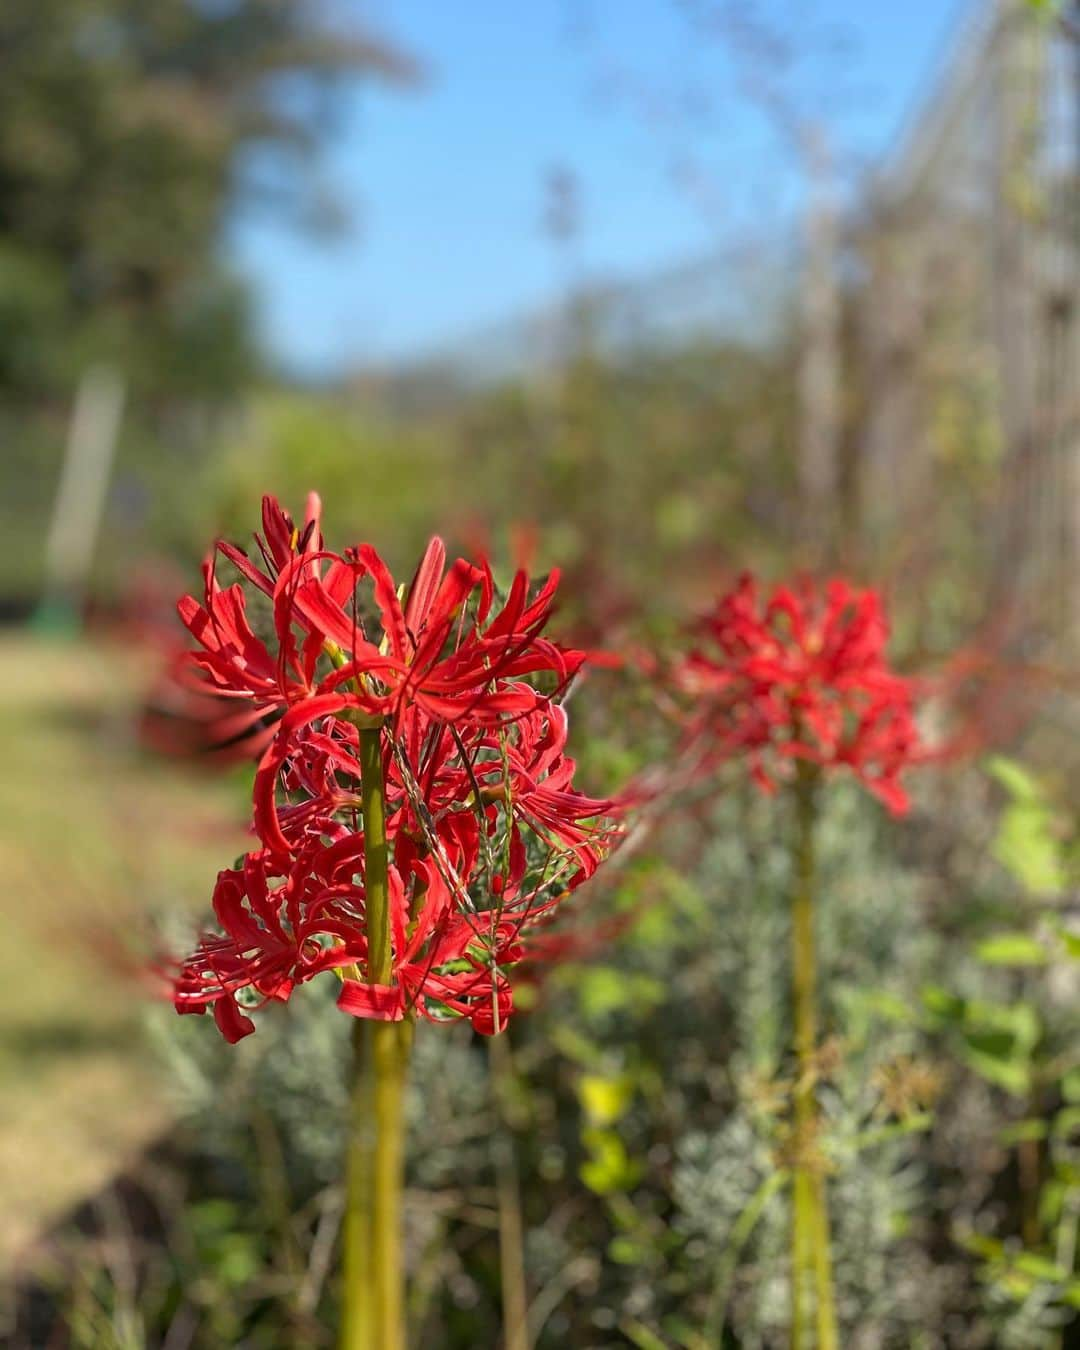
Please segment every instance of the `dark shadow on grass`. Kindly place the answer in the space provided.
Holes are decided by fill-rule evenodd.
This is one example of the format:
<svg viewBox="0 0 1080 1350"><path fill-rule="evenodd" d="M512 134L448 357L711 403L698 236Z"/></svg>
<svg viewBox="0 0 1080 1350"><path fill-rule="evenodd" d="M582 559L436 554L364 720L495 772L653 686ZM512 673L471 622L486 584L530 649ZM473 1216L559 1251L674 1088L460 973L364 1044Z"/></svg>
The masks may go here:
<svg viewBox="0 0 1080 1350"><path fill-rule="evenodd" d="M0 1059L7 1057L23 1062L48 1057L80 1056L105 1050L130 1051L134 1032L130 1025L119 1024L101 1027L72 1018L62 1020L0 1028Z"/></svg>

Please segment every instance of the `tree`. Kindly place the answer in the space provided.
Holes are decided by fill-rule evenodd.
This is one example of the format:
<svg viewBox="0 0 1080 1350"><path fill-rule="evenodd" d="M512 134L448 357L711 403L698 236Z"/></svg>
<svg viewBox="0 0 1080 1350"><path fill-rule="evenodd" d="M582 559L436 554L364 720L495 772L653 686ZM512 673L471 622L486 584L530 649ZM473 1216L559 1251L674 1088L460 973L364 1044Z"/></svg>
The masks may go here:
<svg viewBox="0 0 1080 1350"><path fill-rule="evenodd" d="M252 170L288 159L289 174L277 174L276 204L300 207L311 185L302 171L333 108L333 93L358 74L402 81L416 75L408 58L362 33L331 27L306 0L6 0L0 12L0 392L34 401L68 398L74 375L90 357L117 361L133 385L148 395L227 390L251 366L252 352L244 292L219 261L218 246L228 213L260 191Z"/></svg>

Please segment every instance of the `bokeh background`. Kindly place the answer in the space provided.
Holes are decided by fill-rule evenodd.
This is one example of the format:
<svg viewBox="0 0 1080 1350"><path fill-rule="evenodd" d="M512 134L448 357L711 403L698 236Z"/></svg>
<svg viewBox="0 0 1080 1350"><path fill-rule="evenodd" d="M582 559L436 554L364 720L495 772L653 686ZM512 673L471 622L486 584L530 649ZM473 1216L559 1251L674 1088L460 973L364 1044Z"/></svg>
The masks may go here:
<svg viewBox="0 0 1080 1350"><path fill-rule="evenodd" d="M371 540L404 573L428 534L567 572L565 625L601 645L664 649L689 614L738 571L842 570L881 586L894 609L896 660L959 698L967 756L929 776L901 830L842 792L826 829L837 902L824 939L839 1060L828 1101L844 1153L837 1241L846 1345L919 1347L1076 1345L1080 1203L1075 705L1080 576L1080 9L1066 0L978 0L865 7L850 0L555 0L526 7L411 0L4 0L0 24L0 867L7 959L0 987L0 1255L7 1291L2 1332L17 1347L283 1346L331 1344L341 1030L318 1001L231 1053L153 1007L140 967L155 942L181 940L244 838L244 770L165 755L155 680L179 633L171 610L215 535L246 539L268 490L296 508L317 487L332 541ZM419 1059L409 1238L417 1346L498 1346L498 1212L515 1187L522 1207L533 1343L593 1346L783 1345L785 1257L782 1199L764 1191L783 1054L783 821L735 784L671 824L594 904L602 916L644 904L644 918L588 962L557 972L498 1064L465 1035ZM578 752L590 787L610 789L671 749L646 686L605 671L578 693Z"/></svg>

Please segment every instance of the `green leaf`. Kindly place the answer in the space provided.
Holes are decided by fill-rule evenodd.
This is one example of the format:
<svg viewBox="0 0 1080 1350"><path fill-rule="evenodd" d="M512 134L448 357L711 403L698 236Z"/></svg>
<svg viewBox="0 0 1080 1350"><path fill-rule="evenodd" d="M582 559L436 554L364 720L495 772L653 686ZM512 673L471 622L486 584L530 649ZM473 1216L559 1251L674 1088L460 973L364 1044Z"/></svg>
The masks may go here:
<svg viewBox="0 0 1080 1350"><path fill-rule="evenodd" d="M582 1139L591 1156L580 1168L580 1178L588 1188L598 1195L609 1195L616 1192L629 1190L637 1183L641 1173L640 1165L631 1160L620 1137L612 1131L595 1128L589 1128L582 1132Z"/></svg>
<svg viewBox="0 0 1080 1350"><path fill-rule="evenodd" d="M619 1264L635 1266L643 1264L649 1255L649 1250L645 1245L627 1235L618 1235L611 1240L608 1246L607 1253L611 1260Z"/></svg>
<svg viewBox="0 0 1080 1350"><path fill-rule="evenodd" d="M975 1072L1014 1095L1023 1096L1029 1091L1032 1073L1032 1054L1041 1034L1041 1025L1037 1011L1025 1001L1005 1006L972 1000L965 1005L961 1036L961 1056Z"/></svg>
<svg viewBox="0 0 1080 1350"><path fill-rule="evenodd" d="M1059 1140L1072 1138L1080 1134L1080 1105L1070 1105L1058 1111L1053 1120L1050 1131L1054 1138Z"/></svg>
<svg viewBox="0 0 1080 1350"><path fill-rule="evenodd" d="M632 1075L625 1073L613 1077L596 1074L583 1074L577 1084L579 1100L591 1124L602 1127L612 1125L624 1115L633 1097L635 1085Z"/></svg>
<svg viewBox="0 0 1080 1350"><path fill-rule="evenodd" d="M1015 801L1030 802L1043 802L1043 792L1038 782L1031 773L1018 762L1007 757L998 755L990 757L985 764L987 772L1001 784Z"/></svg>
<svg viewBox="0 0 1080 1350"><path fill-rule="evenodd" d="M919 1112L911 1115L903 1120L860 1132L851 1139L851 1148L857 1152L931 1129L935 1120L929 1112Z"/></svg>
<svg viewBox="0 0 1080 1350"><path fill-rule="evenodd" d="M1019 932L998 934L983 941L975 948L975 954L978 959L988 964L1016 966L1033 966L1046 964L1048 960L1047 952L1040 942L1026 934Z"/></svg>
<svg viewBox="0 0 1080 1350"><path fill-rule="evenodd" d="M1034 1252L1024 1251L1015 1256L1014 1266L1016 1270L1040 1282L1063 1283L1069 1275L1053 1261Z"/></svg>
<svg viewBox="0 0 1080 1350"><path fill-rule="evenodd" d="M1053 1163L1054 1176L1063 1184L1071 1190L1080 1189L1080 1166L1075 1165L1066 1158L1056 1157Z"/></svg>
<svg viewBox="0 0 1080 1350"><path fill-rule="evenodd" d="M1012 800L1002 814L993 845L994 857L1028 890L1037 894L1057 894L1066 888L1067 878L1063 847L1056 830L1057 822L1052 804L1038 780L1016 762L996 756L987 763L988 770L1005 788Z"/></svg>
<svg viewBox="0 0 1080 1350"><path fill-rule="evenodd" d="M1050 1178L1043 1185L1040 1191L1038 1202L1038 1218L1045 1231L1059 1223L1063 1210L1063 1203L1070 1190L1067 1184L1056 1178Z"/></svg>
<svg viewBox="0 0 1080 1350"><path fill-rule="evenodd" d="M1003 1261L1006 1256L1006 1250L1002 1242L984 1234L973 1231L956 1233L956 1239L961 1246L988 1262L995 1263Z"/></svg>
<svg viewBox="0 0 1080 1350"><path fill-rule="evenodd" d="M918 1010L900 996L884 990L857 990L858 1002L868 1011L877 1015L886 1021L902 1025L917 1025L920 1020Z"/></svg>
<svg viewBox="0 0 1080 1350"><path fill-rule="evenodd" d="M989 1029L1004 1031L1013 1038L1018 1049L1027 1052L1034 1048L1041 1036L1042 1026L1038 1010L1032 1003L1022 1000L1007 1004L1000 1004L979 1000L972 1000L967 1003L965 1011L965 1024L974 1030Z"/></svg>
<svg viewBox="0 0 1080 1350"><path fill-rule="evenodd" d="M971 1069L990 1082L1017 1097L1025 1096L1030 1092L1031 1076L1028 1066L985 1055L975 1051L970 1051L964 1055L965 1061Z"/></svg>
<svg viewBox="0 0 1080 1350"><path fill-rule="evenodd" d="M560 1023L555 1026L552 1032L552 1037L557 1048L564 1057L583 1066L592 1066L602 1062L604 1055L602 1048L575 1028L565 1023Z"/></svg>
<svg viewBox="0 0 1080 1350"><path fill-rule="evenodd" d="M575 980L583 1014L588 1020L596 1020L627 1010L647 1010L662 1002L667 993L662 982L645 975L631 975L612 967L594 966L578 971Z"/></svg>
<svg viewBox="0 0 1080 1350"><path fill-rule="evenodd" d="M611 967L586 967L578 976L578 993L583 1015L590 1020L598 1020L604 1016L619 1012L631 1004L632 999L627 980L622 973Z"/></svg>
<svg viewBox="0 0 1080 1350"><path fill-rule="evenodd" d="M1057 895L1066 888L1067 878L1060 846L1051 829L1052 821L1049 813L1040 808L1012 807L1003 815L993 846L993 854L1006 870L1030 892L1040 895Z"/></svg>
<svg viewBox="0 0 1080 1350"><path fill-rule="evenodd" d="M961 1022L966 1014L967 1005L966 1000L939 986L926 986L922 992L922 1001L927 1011L939 1020L947 1022Z"/></svg>
<svg viewBox="0 0 1080 1350"><path fill-rule="evenodd" d="M1024 1142L1040 1141L1047 1138L1049 1131L1049 1125L1045 1120L1035 1119L1027 1119L1015 1123L1001 1130L998 1136L1000 1143L1005 1147L1011 1147Z"/></svg>
<svg viewBox="0 0 1080 1350"><path fill-rule="evenodd" d="M620 1330L638 1350L669 1350L667 1344L649 1328L643 1323L635 1319L628 1319L620 1323Z"/></svg>
<svg viewBox="0 0 1080 1350"><path fill-rule="evenodd" d="M1060 939L1065 949L1066 954L1071 958L1080 960L1080 934L1072 932L1063 925L1060 925L1057 930Z"/></svg>

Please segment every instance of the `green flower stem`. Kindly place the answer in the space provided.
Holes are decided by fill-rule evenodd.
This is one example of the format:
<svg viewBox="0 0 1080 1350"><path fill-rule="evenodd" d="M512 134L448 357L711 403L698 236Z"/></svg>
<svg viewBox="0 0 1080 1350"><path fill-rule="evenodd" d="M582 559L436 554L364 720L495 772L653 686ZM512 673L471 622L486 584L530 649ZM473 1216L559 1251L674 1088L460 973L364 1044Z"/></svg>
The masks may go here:
<svg viewBox="0 0 1080 1350"><path fill-rule="evenodd" d="M833 1286L830 1228L826 1179L819 1167L813 1178L814 1218L814 1267L817 1301L816 1307L819 1350L836 1350L838 1339Z"/></svg>
<svg viewBox="0 0 1080 1350"><path fill-rule="evenodd" d="M376 1137L374 1163L372 1220L373 1226L373 1279L375 1319L379 1331L378 1350L405 1350L402 1232L402 1200L404 1176L404 1093L413 1029L410 1020L397 1023L377 1022L371 1027L375 1081L374 1102Z"/></svg>
<svg viewBox="0 0 1080 1350"><path fill-rule="evenodd" d="M790 1350L806 1350L809 1345L807 1313L808 1278L811 1262L809 1250L811 1240L813 1203L809 1186L809 1177L803 1168L795 1168L792 1179L792 1229L791 1324Z"/></svg>
<svg viewBox="0 0 1080 1350"><path fill-rule="evenodd" d="M354 1031L355 1064L344 1227L344 1292L340 1350L404 1350L405 1342L401 1231L404 1166L404 1093L412 1035L411 1020L396 1023L359 1021ZM365 910L368 951L366 978L371 984L388 985L394 978L389 917L388 850L381 728L361 725L359 731L365 859Z"/></svg>
<svg viewBox="0 0 1080 1350"><path fill-rule="evenodd" d="M496 1178L499 1232L499 1252L504 1350L531 1350L527 1313L528 1309L524 1248L524 1227L515 1147L507 1102L508 1090L513 1072L512 1053L506 1031L488 1038L490 1076L498 1122L492 1141Z"/></svg>
<svg viewBox="0 0 1080 1350"><path fill-rule="evenodd" d="M373 1249L372 1237L374 1122L371 1022L357 1018L352 1028L353 1076L347 1159L346 1200L343 1222L343 1287L340 1350L374 1350L377 1346L372 1295Z"/></svg>
<svg viewBox="0 0 1080 1350"><path fill-rule="evenodd" d="M382 736L380 727L362 727L359 732L359 758L361 766L361 797L364 831L366 933L368 946L367 975L369 982L380 985L389 985L392 975L392 956L389 921L389 852L386 829L385 788L382 759Z"/></svg>
<svg viewBox="0 0 1080 1350"><path fill-rule="evenodd" d="M814 927L816 868L814 831L819 770L800 761L796 783L795 882L792 906L792 985L795 1051L797 1063L794 1096L791 1329L791 1350L805 1350L808 1344L807 1291L814 1288L818 1350L836 1350L838 1344L833 1289L827 1195L818 1142L819 1120L815 1089L817 1037L816 983L817 979Z"/></svg>

